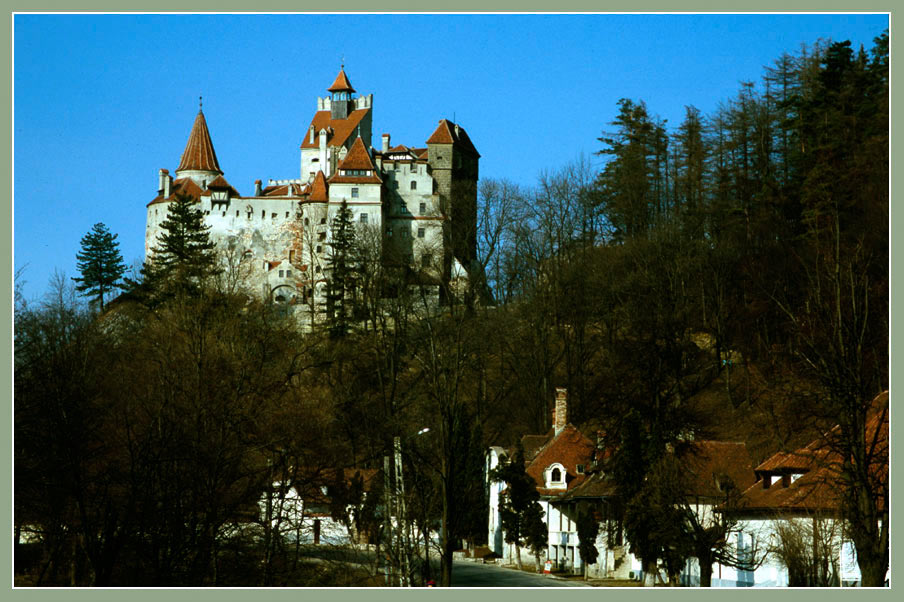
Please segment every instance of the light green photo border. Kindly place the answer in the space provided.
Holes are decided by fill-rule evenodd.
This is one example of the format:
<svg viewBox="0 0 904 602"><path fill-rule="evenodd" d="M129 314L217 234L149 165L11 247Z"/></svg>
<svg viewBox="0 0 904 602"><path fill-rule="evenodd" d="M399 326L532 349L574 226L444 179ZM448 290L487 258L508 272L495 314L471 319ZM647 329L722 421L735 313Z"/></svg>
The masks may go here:
<svg viewBox="0 0 904 602"><path fill-rule="evenodd" d="M257 4L235 0L159 0L141 3L94 0L79 2L52 0L0 0L10 17L5 30L8 38L0 51L3 75L10 86L0 106L10 118L3 121L4 144L0 172L7 187L1 196L7 209L0 231L0 254L6 291L2 301L4 340L8 342L0 355L3 365L0 378L6 401L2 425L10 443L3 447L0 474L9 485L8 494L2 497L1 513L5 520L8 545L0 547L0 564L9 568L3 590L17 600L47 600L52 599L154 601L165 599L208 599L220 602L242 602L265 595L270 600L311 600L388 602L403 598L429 596L449 600L487 600L548 601L565 597L571 600L649 599L653 596L684 602L703 598L724 600L728 595L791 598L800 602L820 601L837 597L879 596L890 599L895 588L895 573L891 578L892 587L885 590L694 590L648 589L610 590L606 588L429 590L347 589L278 589L274 590L236 589L162 590L12 589L12 331L13 242L12 103L12 37L14 12L365 12L630 12L634 13L731 12L867 12L890 13L890 24L895 24L896 10L892 1L843 2L838 0L763 0L757 2L689 0L684 2L657 0L630 2L575 0L554 3L531 0L460 0L448 3L436 0L366 2L362 0L342 0L341 9L323 8L331 3L306 0L271 0ZM902 279L895 270L904 253L896 236L890 236L891 301L890 312L890 341L901 340L902 328L895 310L904 307L894 295ZM901 163L898 153L902 138L901 118L892 113L890 184L893 198L902 192L904 177L897 168ZM904 73L899 60L891 60L892 99L899 105ZM896 501L901 475L898 447L892 437L892 499ZM904 362L890 354L890 384L893 403L899 374L904 374ZM895 542L904 529L892 520L891 567L898 558ZM891 202L890 226L893 233L904 224L904 217ZM891 31L890 55L897 58L901 45ZM894 402L890 413L896 422L899 413Z"/></svg>

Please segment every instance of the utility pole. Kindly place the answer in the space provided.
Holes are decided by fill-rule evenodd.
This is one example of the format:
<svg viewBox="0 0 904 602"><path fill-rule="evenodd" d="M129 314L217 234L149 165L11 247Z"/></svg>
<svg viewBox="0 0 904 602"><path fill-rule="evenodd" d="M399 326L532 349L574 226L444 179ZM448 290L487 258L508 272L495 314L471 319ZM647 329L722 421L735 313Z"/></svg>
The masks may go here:
<svg viewBox="0 0 904 602"><path fill-rule="evenodd" d="M385 585L391 586L390 558L392 542L391 515L390 515L392 507L391 500L391 485L390 481L391 477L390 456L385 454L384 459L384 531L386 535L386 547L383 560L384 564Z"/></svg>
<svg viewBox="0 0 904 602"><path fill-rule="evenodd" d="M410 586L409 559L407 541L405 541L407 533L407 519L405 510L404 487L402 467L401 442L400 437L396 436L394 440L395 480L395 493L397 497L398 517L398 523L397 527L400 557L403 564L400 576L400 585L405 586ZM403 521L406 521L406 527L403 527Z"/></svg>

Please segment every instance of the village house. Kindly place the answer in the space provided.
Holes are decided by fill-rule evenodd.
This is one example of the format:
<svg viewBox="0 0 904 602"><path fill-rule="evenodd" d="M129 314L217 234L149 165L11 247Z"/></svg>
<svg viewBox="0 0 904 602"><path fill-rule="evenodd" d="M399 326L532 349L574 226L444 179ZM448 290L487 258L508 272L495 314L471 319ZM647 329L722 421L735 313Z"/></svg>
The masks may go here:
<svg viewBox="0 0 904 602"><path fill-rule="evenodd" d="M744 491L738 504L723 511L731 513L738 522L738 547L760 551L762 562L752 571L736 571L729 567L719 567L726 585L737 583L757 587L787 586L791 582L799 583L804 576L791 574L779 551L789 552L794 538L805 538L809 554L815 545L821 547L815 551L829 562L819 570L829 573L815 575L822 583L846 586L859 585L860 573L854 548L846 534L840 511L844 486L839 474L840 457L827 443L838 426L826 435L793 452L778 452L755 467L755 482ZM873 399L866 426L866 438L874 444L874 471L877 482L888 485L888 390Z"/></svg>
<svg viewBox="0 0 904 602"><path fill-rule="evenodd" d="M544 559L551 561L554 567L576 573L585 571L579 550L576 520L581 512L592 512L602 524L595 544L598 554L596 562L587 568L588 576L600 578L639 579L643 578L641 562L629 550L629 545L618 526L619 501L613 484L602 468L605 451L567 421L567 390L557 389L552 429L546 435L529 435L522 438L527 472L536 482L548 529L548 544ZM709 526L716 518L715 510L724 502L728 489L744 490L754 482L753 466L744 442L702 441L690 442L691 452L682 457L683 480L687 488L687 505L700 525ZM500 521L498 505L505 483L489 482L489 547L509 562L514 556L513 546L505 543ZM487 473L513 455L501 447L491 447L487 456ZM685 585L699 585L699 567L693 557L688 563L681 578ZM734 576L727 575L718 584L727 586ZM722 575L720 566L715 566L714 575ZM747 576L741 573L732 584Z"/></svg>

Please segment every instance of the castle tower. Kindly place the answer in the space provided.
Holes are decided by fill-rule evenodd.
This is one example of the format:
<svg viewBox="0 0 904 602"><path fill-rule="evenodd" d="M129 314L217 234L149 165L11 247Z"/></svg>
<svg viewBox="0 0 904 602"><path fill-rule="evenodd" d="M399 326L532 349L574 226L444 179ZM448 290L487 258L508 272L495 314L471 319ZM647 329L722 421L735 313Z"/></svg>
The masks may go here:
<svg viewBox="0 0 904 602"><path fill-rule="evenodd" d="M353 95L355 91L351 85L344 71L344 65L342 65L334 83L327 89L331 94L331 117L333 120L340 119L347 119L354 107Z"/></svg>
<svg viewBox="0 0 904 602"><path fill-rule="evenodd" d="M367 148L371 144L372 116L371 112L373 95L354 97L355 91L342 67L329 90L332 96L317 99L317 111L304 134L301 146L300 180L311 183L319 170L328 178L334 174L338 164L350 150L356 138L360 137Z"/></svg>
<svg viewBox="0 0 904 602"><path fill-rule="evenodd" d="M199 105L199 111L195 120L179 165L176 171L176 179L189 178L202 189L206 189L208 183L212 181L223 173L219 166L202 109Z"/></svg>
<svg viewBox="0 0 904 602"><path fill-rule="evenodd" d="M471 262L476 256L476 212L479 154L464 129L449 120L441 119L436 129L427 141L429 163L435 183L435 191L438 196L442 213L449 218L445 235L446 248L451 248L452 253L462 266L469 270ZM451 265L447 265L444 269L447 275Z"/></svg>

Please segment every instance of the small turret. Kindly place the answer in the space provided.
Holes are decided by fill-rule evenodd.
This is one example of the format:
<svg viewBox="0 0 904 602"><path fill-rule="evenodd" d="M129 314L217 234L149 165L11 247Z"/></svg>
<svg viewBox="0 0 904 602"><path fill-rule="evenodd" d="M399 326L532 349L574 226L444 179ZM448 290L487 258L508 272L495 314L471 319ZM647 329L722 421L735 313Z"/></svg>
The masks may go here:
<svg viewBox="0 0 904 602"><path fill-rule="evenodd" d="M347 119L350 113L354 110L355 102L353 96L355 91L344 72L344 65L342 65L338 74L334 82L327 90L332 94L330 106L332 119Z"/></svg>

